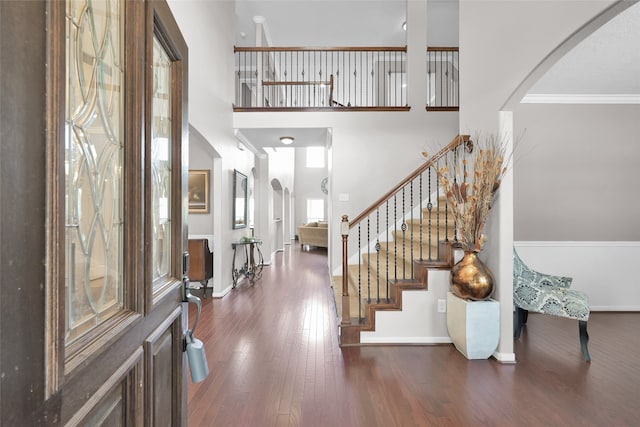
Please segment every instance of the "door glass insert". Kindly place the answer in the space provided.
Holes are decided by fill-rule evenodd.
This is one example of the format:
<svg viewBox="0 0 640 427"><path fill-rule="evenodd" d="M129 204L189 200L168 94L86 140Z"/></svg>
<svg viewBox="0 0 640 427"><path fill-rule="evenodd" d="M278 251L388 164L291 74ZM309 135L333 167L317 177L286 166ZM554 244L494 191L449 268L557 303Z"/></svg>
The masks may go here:
<svg viewBox="0 0 640 427"><path fill-rule="evenodd" d="M171 113L172 109L171 86L171 59L157 37L154 35L153 46L153 84L151 120L151 167L152 215L152 236L153 256L152 265L154 290L166 282L170 275L171 258L172 214L171 210L172 164L172 154Z"/></svg>
<svg viewBox="0 0 640 427"><path fill-rule="evenodd" d="M123 92L124 56L123 37L124 5L122 0L68 0L66 18L66 99L64 149L65 195L65 306L66 326L65 343L69 343L101 324L123 308L123 129Z"/></svg>

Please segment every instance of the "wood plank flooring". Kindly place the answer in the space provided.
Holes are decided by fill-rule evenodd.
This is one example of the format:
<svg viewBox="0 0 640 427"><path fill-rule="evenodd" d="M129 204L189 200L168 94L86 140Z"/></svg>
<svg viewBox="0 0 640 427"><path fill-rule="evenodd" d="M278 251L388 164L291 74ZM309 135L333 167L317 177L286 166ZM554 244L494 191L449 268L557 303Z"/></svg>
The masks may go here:
<svg viewBox="0 0 640 427"><path fill-rule="evenodd" d="M431 346L374 346L340 349L338 345L336 316L325 250L302 251L294 244L277 255L275 262L263 269L263 279L252 286L244 282L222 299L204 299L202 318L195 335L205 342L211 374L204 382L189 385L189 426L568 426L640 426L640 313L592 313L589 324L591 364L582 361L578 337L578 322L532 313L522 336L515 344L517 364L503 365L494 360L468 361L451 345Z"/></svg>

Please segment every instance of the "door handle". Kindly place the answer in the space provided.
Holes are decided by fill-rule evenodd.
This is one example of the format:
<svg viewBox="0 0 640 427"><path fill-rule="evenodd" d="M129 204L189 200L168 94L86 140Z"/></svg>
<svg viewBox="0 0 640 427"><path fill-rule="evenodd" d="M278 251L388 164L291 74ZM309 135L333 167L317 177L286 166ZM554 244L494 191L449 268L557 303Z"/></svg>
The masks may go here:
<svg viewBox="0 0 640 427"><path fill-rule="evenodd" d="M197 309L196 317L192 329L186 331L188 334L193 335L201 316L201 312L202 306L200 298L192 294L188 288L188 277L186 280L185 302L195 304Z"/></svg>
<svg viewBox="0 0 640 427"><path fill-rule="evenodd" d="M188 275L189 267L189 254L186 250L183 254L183 272L182 279L183 297L183 301L188 303L195 304L197 308L197 312L195 321L191 330L187 330L187 334L192 337L200 318L201 314L201 306L202 306L200 298L192 294L191 294L189 286L190 282Z"/></svg>
<svg viewBox="0 0 640 427"><path fill-rule="evenodd" d="M188 273L189 265L189 256L188 252L183 252L183 275L182 279L183 285L183 301L188 303L195 304L197 308L196 318L191 329L187 329L183 340L184 344L184 349L187 353L187 357L190 368L192 380L195 384L202 381L209 375L209 369L203 342L194 337L194 332L200 319L202 306L200 298L190 293Z"/></svg>

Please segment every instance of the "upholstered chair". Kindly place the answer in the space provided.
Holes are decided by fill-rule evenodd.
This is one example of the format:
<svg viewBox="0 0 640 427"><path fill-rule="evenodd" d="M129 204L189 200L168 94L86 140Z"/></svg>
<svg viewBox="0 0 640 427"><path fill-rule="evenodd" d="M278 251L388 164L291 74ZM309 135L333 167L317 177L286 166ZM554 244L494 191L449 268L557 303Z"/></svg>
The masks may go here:
<svg viewBox="0 0 640 427"><path fill-rule="evenodd" d="M513 271L513 287L514 305L516 309L514 323L514 338L519 339L523 327L527 321L527 316L529 311L559 316L579 320L579 335L583 356L586 361L590 362L591 358L587 346L589 337L587 331L587 323L590 312L588 297L584 292L571 289L572 277L555 276L541 273L531 269L521 260L514 248L513 253L514 266Z"/></svg>

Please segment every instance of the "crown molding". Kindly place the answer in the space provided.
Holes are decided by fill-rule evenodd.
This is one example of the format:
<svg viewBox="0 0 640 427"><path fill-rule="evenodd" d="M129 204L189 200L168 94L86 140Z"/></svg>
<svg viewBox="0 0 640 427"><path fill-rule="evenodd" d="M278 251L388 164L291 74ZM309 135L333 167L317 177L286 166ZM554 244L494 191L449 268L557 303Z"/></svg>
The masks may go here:
<svg viewBox="0 0 640 427"><path fill-rule="evenodd" d="M521 103L544 104L640 104L640 94L527 94L522 98Z"/></svg>

